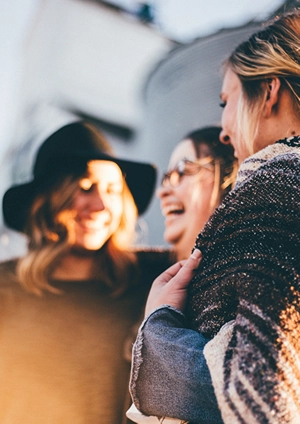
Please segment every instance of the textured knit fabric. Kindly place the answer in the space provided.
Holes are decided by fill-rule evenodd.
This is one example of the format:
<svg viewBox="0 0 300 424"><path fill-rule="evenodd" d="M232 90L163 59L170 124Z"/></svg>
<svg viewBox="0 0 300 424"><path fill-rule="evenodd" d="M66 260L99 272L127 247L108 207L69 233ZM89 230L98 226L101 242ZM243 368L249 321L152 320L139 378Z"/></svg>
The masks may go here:
<svg viewBox="0 0 300 424"><path fill-rule="evenodd" d="M230 409L233 415L225 423L295 424L300 422L300 221L300 137L291 137L268 147L247 159L241 166L236 186L217 210L196 241L196 245L203 253L203 259L190 286L188 314L192 327L208 338L214 337L225 323L234 319L235 325L222 361L222 400L219 405L221 410Z"/></svg>
<svg viewBox="0 0 300 424"><path fill-rule="evenodd" d="M0 264L0 373L1 377L0 394L0 422L10 424L118 424L125 422L125 412L129 405L128 385L130 366L130 362L124 358L124 348L132 327L141 319L147 294L154 278L169 266L169 255L163 252L140 252L138 256L140 266L142 270L140 283L131 288L120 297L112 297L101 281L52 281L53 285L61 290L61 294L46 293L41 297L25 292L15 279L15 261Z"/></svg>
<svg viewBox="0 0 300 424"><path fill-rule="evenodd" d="M234 412L225 400L223 388L224 384L223 373L224 357L234 330L235 323L234 319L224 325L213 339L206 344L203 351L210 372L213 385L218 402L219 405L222 405L222 414L223 422L226 423L235 424L239 422ZM255 423L256 421L252 416L250 421ZM250 420L248 415L246 422Z"/></svg>

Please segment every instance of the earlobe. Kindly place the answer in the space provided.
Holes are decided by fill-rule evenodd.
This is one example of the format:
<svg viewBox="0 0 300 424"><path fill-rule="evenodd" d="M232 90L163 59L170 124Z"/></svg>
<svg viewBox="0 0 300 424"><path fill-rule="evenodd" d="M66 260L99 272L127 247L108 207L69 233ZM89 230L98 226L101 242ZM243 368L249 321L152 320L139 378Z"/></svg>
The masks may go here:
<svg viewBox="0 0 300 424"><path fill-rule="evenodd" d="M268 80L266 85L267 93L265 101L264 114L264 118L269 118L274 111L278 103L280 86L281 86L281 82L279 78L277 77L273 77Z"/></svg>

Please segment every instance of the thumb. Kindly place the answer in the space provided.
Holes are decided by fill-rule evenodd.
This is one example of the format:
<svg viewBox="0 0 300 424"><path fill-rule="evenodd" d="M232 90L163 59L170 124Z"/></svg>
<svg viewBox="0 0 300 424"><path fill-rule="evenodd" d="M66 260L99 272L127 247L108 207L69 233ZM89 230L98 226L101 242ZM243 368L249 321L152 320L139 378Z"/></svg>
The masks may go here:
<svg viewBox="0 0 300 424"><path fill-rule="evenodd" d="M174 284L179 286L182 288L186 287L189 283L192 278L193 278L194 272L198 267L200 263L202 258L202 254L200 250L196 248L185 262L175 277L173 278Z"/></svg>
<svg viewBox="0 0 300 424"><path fill-rule="evenodd" d="M196 270L198 267L200 263L202 258L202 254L200 250L196 248L194 250L189 257L185 262L182 267L183 268L187 268L192 270Z"/></svg>

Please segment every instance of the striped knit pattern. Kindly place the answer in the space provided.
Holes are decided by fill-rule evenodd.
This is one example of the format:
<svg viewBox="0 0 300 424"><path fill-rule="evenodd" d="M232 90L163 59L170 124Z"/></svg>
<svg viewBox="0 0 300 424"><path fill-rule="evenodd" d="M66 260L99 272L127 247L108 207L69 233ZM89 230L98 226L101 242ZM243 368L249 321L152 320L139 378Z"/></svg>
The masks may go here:
<svg viewBox="0 0 300 424"><path fill-rule="evenodd" d="M295 424L300 422L300 148L300 136L281 140L249 158L241 166L235 188L216 211L196 241L196 245L203 253L203 259L191 284L188 311L191 326L211 339L227 321L235 320L232 336L224 354L222 382L222 402L233 415L225 423L254 423Z"/></svg>

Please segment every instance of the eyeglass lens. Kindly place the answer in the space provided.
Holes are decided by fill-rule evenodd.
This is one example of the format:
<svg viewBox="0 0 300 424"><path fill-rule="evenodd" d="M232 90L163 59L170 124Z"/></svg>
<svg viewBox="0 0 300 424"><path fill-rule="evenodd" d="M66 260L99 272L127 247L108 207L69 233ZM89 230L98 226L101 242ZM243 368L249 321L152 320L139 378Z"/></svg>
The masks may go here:
<svg viewBox="0 0 300 424"><path fill-rule="evenodd" d="M204 167L207 168L207 165L212 165L213 158L207 156L204 161L200 159L199 163L187 160L183 160L179 161L176 167L172 170L168 172L163 174L161 185L165 188L169 183L173 187L177 187L180 183L183 176L186 175L194 175L200 172Z"/></svg>

